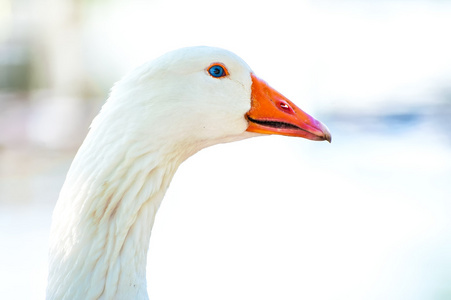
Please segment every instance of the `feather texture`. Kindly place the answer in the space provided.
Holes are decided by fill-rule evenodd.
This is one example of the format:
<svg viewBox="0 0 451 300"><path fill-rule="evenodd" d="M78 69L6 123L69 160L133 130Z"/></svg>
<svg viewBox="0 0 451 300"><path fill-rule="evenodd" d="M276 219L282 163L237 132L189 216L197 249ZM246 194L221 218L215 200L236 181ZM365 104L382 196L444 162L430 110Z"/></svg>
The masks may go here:
<svg viewBox="0 0 451 300"><path fill-rule="evenodd" d="M177 168L185 159L203 148L218 143L242 139L254 135L245 131L247 125L244 115L250 107L250 69L243 61L230 52L220 49L204 47L182 49L168 54L140 67L126 76L114 86L109 98L93 122L89 133L74 159L59 197L53 216L50 245L50 263L47 295L48 299L147 299L145 268L150 235L156 212ZM231 77L225 80L217 80L206 74L205 68L215 61L222 61L231 71Z"/></svg>

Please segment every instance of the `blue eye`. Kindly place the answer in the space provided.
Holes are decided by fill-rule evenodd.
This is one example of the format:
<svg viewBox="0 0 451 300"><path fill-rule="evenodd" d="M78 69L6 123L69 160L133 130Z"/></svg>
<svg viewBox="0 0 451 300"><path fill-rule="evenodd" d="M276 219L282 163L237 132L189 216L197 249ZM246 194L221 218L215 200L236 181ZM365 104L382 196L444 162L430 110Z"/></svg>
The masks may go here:
<svg viewBox="0 0 451 300"><path fill-rule="evenodd" d="M223 77L228 75L228 73L226 69L222 66L217 64L213 64L208 70L209 74L213 77L218 78Z"/></svg>

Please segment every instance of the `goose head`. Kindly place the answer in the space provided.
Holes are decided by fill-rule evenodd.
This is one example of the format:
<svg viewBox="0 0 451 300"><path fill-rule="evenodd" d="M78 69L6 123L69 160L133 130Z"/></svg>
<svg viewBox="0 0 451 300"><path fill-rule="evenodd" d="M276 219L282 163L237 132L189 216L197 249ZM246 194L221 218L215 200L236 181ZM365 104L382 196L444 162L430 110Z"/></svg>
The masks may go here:
<svg viewBox="0 0 451 300"><path fill-rule="evenodd" d="M234 141L263 134L273 134L293 136L320 141L324 140L331 141L331 136L326 126L306 113L285 97L256 76L247 64L235 54L223 49L208 47L191 47L172 51L133 71L114 86L110 98L92 127L109 124L107 130L113 130L115 136L119 135L139 141L156 140L172 148L190 149L188 156L202 148L218 143ZM101 122L101 119L111 119L110 122Z"/></svg>

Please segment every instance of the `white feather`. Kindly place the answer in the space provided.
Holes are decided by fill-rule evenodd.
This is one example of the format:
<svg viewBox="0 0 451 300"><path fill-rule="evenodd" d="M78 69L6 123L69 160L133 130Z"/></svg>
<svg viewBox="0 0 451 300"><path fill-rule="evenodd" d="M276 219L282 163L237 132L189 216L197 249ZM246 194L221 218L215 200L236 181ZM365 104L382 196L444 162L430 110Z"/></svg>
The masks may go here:
<svg viewBox="0 0 451 300"><path fill-rule="evenodd" d="M178 166L187 158L201 149L214 144L238 140L255 135L245 131L248 125L244 115L250 108L251 83L250 68L236 55L221 49L205 47L196 47L176 50L140 67L126 76L114 86L109 98L93 122L89 133L79 150L68 173L53 215L50 245L50 262L47 295L47 299L147 299L146 276L146 261L150 235L155 215L167 188ZM208 66L218 61L227 67L230 76L218 79L208 75Z"/></svg>

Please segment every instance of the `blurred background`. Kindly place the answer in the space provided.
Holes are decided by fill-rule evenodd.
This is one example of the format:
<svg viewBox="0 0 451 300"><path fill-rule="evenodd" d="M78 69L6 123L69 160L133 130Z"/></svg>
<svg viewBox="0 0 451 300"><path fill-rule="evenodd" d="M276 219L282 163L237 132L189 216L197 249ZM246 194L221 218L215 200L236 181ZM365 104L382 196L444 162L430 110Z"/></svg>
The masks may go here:
<svg viewBox="0 0 451 300"><path fill-rule="evenodd" d="M197 45L207 45L227 48L242 57L260 77L329 127L333 136L332 144L282 137L267 137L214 147L201 151L181 166L159 211L152 235L148 260L148 282L150 298L158 299L451 299L451 2L444 0L247 1L79 0L0 0L0 299L44 299L47 273L47 246L52 210L72 159L88 130L89 124L104 102L113 83L135 67L175 48Z"/></svg>

